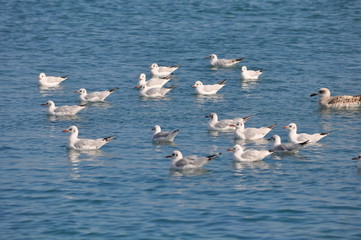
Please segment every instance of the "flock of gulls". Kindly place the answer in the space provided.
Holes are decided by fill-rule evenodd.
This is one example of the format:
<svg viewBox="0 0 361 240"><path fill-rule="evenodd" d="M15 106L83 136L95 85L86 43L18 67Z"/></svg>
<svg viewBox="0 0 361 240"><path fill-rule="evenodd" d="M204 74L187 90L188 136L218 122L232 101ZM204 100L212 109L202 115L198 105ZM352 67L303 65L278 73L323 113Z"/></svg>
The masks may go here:
<svg viewBox="0 0 361 240"><path fill-rule="evenodd" d="M297 127L296 123L291 123L283 128L288 130L288 142L282 144L280 136L274 135L268 140L273 142L272 148L267 150L245 149L238 144L227 150L233 152L233 160L236 162L250 162L259 161L274 153L295 153L308 144L316 143L326 136L330 133L315 133L311 134L303 133L297 133ZM219 120L217 113L211 113L205 117L208 119L208 130L213 131L222 132L233 131L236 139L249 140L255 140L262 139L277 125L275 124L258 128L246 128L245 123L253 116L239 117L232 119L225 119ZM163 86L171 80L171 74L178 69L181 65L169 66L159 66L155 62L149 67L150 71L151 79L147 80L146 74L142 73L138 79L138 84L135 88L139 88L139 93L140 97L161 98L176 87L165 87ZM50 100L43 105L48 105L47 114L55 116L65 116L74 115L87 107L89 103L102 102L119 88L113 88L108 90L88 93L84 87L74 92L79 94L80 105L64 106L56 106L54 102ZM317 91L309 96L319 96L318 104L320 108L352 108L361 106L361 95L353 96L346 95L336 96L331 96L330 90L326 88L321 88ZM203 157L195 156L183 156L179 150L174 150L173 153L165 158L172 158L170 168L180 170L201 168L210 161L218 157L222 153L217 153L212 155ZM67 148L75 150L95 150L100 148L111 141L116 136L94 139L84 139L78 138L79 131L76 126L71 126L62 132L70 132ZM214 95L226 85L226 79L216 84L205 84L200 81L196 81L193 86L197 95ZM152 142L173 142L179 131L178 129L170 132L163 131L159 125L155 125L153 130ZM210 59L209 63L212 67L221 68L232 67L246 58L228 59L219 59L216 54L212 54L205 59ZM47 87L56 87L69 77L67 76L54 77L41 73L39 76L39 85ZM246 66L242 66L240 76L243 80L257 80L264 70L248 70ZM361 170L361 154L356 157L352 160L358 160L357 167Z"/></svg>

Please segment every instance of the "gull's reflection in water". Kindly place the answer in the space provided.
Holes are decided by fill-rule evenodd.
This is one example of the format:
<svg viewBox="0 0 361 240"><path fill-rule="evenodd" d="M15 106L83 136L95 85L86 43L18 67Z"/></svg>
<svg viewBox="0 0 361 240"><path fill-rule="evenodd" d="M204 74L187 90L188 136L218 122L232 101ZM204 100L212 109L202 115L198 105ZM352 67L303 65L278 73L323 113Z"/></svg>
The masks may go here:
<svg viewBox="0 0 361 240"><path fill-rule="evenodd" d="M63 90L64 88L64 87L60 85L58 86L51 87L43 86L39 86L39 91L42 97L46 97L50 96L51 97L53 96L53 92L56 91Z"/></svg>
<svg viewBox="0 0 361 240"><path fill-rule="evenodd" d="M233 168L238 170L249 169L269 169L271 168L270 164L267 163L263 161L247 162L246 161L244 162L233 161Z"/></svg>
<svg viewBox="0 0 361 240"><path fill-rule="evenodd" d="M215 137L219 136L220 135L234 135L234 130L224 131L215 131L209 130L208 132L210 136Z"/></svg>
<svg viewBox="0 0 361 240"><path fill-rule="evenodd" d="M269 141L263 138L253 140L249 140L239 139L236 138L234 142L234 144L238 144L242 146L249 144L258 145L267 145L265 146L267 149L271 149L273 148L269 145Z"/></svg>
<svg viewBox="0 0 361 240"><path fill-rule="evenodd" d="M222 94L206 95L199 95L195 94L195 97L196 103L200 103L201 104L211 102L215 103L222 102L223 100L223 96Z"/></svg>
<svg viewBox="0 0 361 240"><path fill-rule="evenodd" d="M81 151L69 149L67 152L68 160L71 166L72 174L72 179L76 179L80 177L80 172L79 168L81 163L85 161L98 161L99 157L104 155L102 151L100 150L95 150Z"/></svg>
<svg viewBox="0 0 361 240"><path fill-rule="evenodd" d="M157 147L155 148L160 148L162 146L171 146L173 147L178 146L172 141L162 141L156 142L152 141L153 146Z"/></svg>
<svg viewBox="0 0 361 240"><path fill-rule="evenodd" d="M241 86L243 90L250 90L254 88L258 83L261 79L253 80L248 79L244 80L242 78L241 82Z"/></svg>
<svg viewBox="0 0 361 240"><path fill-rule="evenodd" d="M190 177L194 177L199 176L207 173L211 171L202 168L198 168L196 169L187 169L181 170L171 169L170 172L171 176L174 177L183 177L181 176Z"/></svg>
<svg viewBox="0 0 361 240"><path fill-rule="evenodd" d="M80 120L81 118L79 116L75 115L68 115L60 116L48 115L48 120L51 121L69 121Z"/></svg>

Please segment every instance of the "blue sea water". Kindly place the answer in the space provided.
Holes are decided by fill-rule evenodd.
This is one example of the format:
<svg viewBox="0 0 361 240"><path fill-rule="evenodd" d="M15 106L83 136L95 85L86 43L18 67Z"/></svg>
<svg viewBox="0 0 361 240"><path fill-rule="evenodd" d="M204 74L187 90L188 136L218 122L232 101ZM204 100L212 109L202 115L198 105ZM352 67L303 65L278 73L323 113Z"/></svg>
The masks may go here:
<svg viewBox="0 0 361 240"><path fill-rule="evenodd" d="M319 111L316 100L308 96L321 87L328 87L334 95L360 95L361 57L361 2L357 0L341 1L231 1L118 1L102 0L59 1L30 0L26 1L0 1L0 114L0 239L361 239L361 174L351 159L360 153L361 109ZM250 127L267 126L277 122L277 127L268 135L279 134L286 141L288 132L281 127L296 121L300 132L332 132L329 136L293 155L272 156L254 164L232 164L232 154L225 151L235 144L233 133L208 133L205 115L216 111L221 119L255 115L246 124ZM140 98L135 87L140 72L149 73L148 66L155 62L161 65L182 64L167 86L177 86L166 98L153 100ZM78 104L78 95L73 92L83 87L93 92L119 86L120 90L111 95L105 103L93 104L73 118L51 118L40 104L52 99L57 105ZM188 172L169 171L169 154L174 150L181 150L184 155L205 155L222 152L221 156L200 170ZM75 152L66 150L68 134L61 132L71 125L78 125L81 137L91 138L117 136L112 142L95 152ZM212 84L227 78L227 85L216 96L198 97L190 86L197 80ZM151 142L151 129L157 123L165 130L181 129L173 144L157 145ZM229 69L211 69L204 57L214 53L224 58L247 57L241 64ZM37 86L37 77L41 71L51 75L70 75L59 88L42 89ZM254 69L265 68L261 81L243 81L239 78L242 64ZM247 148L268 149L271 145L266 141L241 143Z"/></svg>

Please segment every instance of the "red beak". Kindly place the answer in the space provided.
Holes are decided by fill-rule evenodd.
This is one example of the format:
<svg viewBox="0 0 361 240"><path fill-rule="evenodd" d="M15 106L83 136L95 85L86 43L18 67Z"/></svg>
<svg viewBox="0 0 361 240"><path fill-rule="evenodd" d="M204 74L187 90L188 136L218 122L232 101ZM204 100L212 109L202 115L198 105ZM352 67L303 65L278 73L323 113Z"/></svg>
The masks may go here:
<svg viewBox="0 0 361 240"><path fill-rule="evenodd" d="M282 128L287 129L290 127L286 126Z"/></svg>
<svg viewBox="0 0 361 240"><path fill-rule="evenodd" d="M38 79L41 79L39 76Z"/></svg>
<svg viewBox="0 0 361 240"><path fill-rule="evenodd" d="M233 151L233 149L227 149L227 151Z"/></svg>
<svg viewBox="0 0 361 240"><path fill-rule="evenodd" d="M228 126L232 127L237 127L235 125L231 124L231 125Z"/></svg>
<svg viewBox="0 0 361 240"><path fill-rule="evenodd" d="M69 132L69 130L64 130L61 132Z"/></svg>
<svg viewBox="0 0 361 240"><path fill-rule="evenodd" d="M165 158L172 158L172 156L170 154L169 156L165 156Z"/></svg>
<svg viewBox="0 0 361 240"><path fill-rule="evenodd" d="M74 91L74 93L79 93L79 91Z"/></svg>
<svg viewBox="0 0 361 240"><path fill-rule="evenodd" d="M43 106L47 105L46 102L45 104L41 104L41 106Z"/></svg>
<svg viewBox="0 0 361 240"><path fill-rule="evenodd" d="M194 85L192 85L192 87L197 87Z"/></svg>

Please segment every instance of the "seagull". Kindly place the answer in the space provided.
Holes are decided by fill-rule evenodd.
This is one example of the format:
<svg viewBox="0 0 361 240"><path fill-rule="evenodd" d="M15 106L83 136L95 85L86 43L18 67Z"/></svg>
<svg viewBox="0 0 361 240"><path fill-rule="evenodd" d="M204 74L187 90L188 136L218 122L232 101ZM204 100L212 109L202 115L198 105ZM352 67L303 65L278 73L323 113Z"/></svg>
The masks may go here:
<svg viewBox="0 0 361 240"><path fill-rule="evenodd" d="M87 93L86 89L82 88L77 91L74 92L80 94L80 101L85 102L98 102L103 101L112 93L119 89L120 88L113 88L105 91L101 91L89 93Z"/></svg>
<svg viewBox="0 0 361 240"><path fill-rule="evenodd" d="M233 152L233 160L237 162L251 162L263 160L266 157L273 153L273 151L271 150L263 150L249 149L244 151L242 147L238 144L237 144L232 148L227 150Z"/></svg>
<svg viewBox="0 0 361 240"><path fill-rule="evenodd" d="M75 126L71 126L67 129L62 131L65 132L69 132L70 134L67 146L69 149L80 150L96 150L100 148L112 140L115 136L105 137L107 138L91 139L78 139L78 134L79 132L77 127Z"/></svg>
<svg viewBox="0 0 361 240"><path fill-rule="evenodd" d="M68 78L68 76L54 77L56 76L46 76L46 74L41 72L38 78L39 79L38 83L40 86L53 87L58 86L60 83Z"/></svg>
<svg viewBox="0 0 361 240"><path fill-rule="evenodd" d="M263 73L263 69L257 70L247 70L247 67L246 66L242 66L241 74L241 78L245 80L257 80L262 73Z"/></svg>
<svg viewBox="0 0 361 240"><path fill-rule="evenodd" d="M292 143L301 143L306 141L309 140L309 143L315 143L322 139L324 137L328 135L330 133L321 133L309 134L305 133L297 134L297 126L295 123L291 123L287 126L283 127L284 128L288 130L289 130L288 141Z"/></svg>
<svg viewBox="0 0 361 240"><path fill-rule="evenodd" d="M299 150L308 143L309 143L309 140L307 140L301 143L294 143L290 142L286 143L281 143L281 139L279 135L274 135L269 139L267 140L272 141L274 142L272 151L275 152L296 152Z"/></svg>
<svg viewBox="0 0 361 240"><path fill-rule="evenodd" d="M239 62L245 59L243 56L243 58L233 59L218 59L218 58L216 54L212 54L209 56L205 57L205 59L210 59L210 65L214 67L229 67L233 66Z"/></svg>
<svg viewBox="0 0 361 240"><path fill-rule="evenodd" d="M140 96L145 97L151 97L158 98L163 97L170 91L176 87L172 86L174 87L164 88L154 88L148 87L144 84L140 86L140 90L139 92Z"/></svg>
<svg viewBox="0 0 361 240"><path fill-rule="evenodd" d="M171 74L180 67L180 65L168 66L158 66L158 64L157 63L153 63L149 68L151 68L151 75L155 77L165 77L170 75Z"/></svg>
<svg viewBox="0 0 361 240"><path fill-rule="evenodd" d="M353 160L357 160L358 161L356 165L358 169L361 169L361 154L360 154L356 157L351 159Z"/></svg>
<svg viewBox="0 0 361 240"><path fill-rule="evenodd" d="M331 94L329 89L325 88L321 88L315 93L313 93L309 96L314 96L318 95L319 97L318 103L321 108L340 108L357 107L361 105L361 95L353 96L347 95L335 96L331 97Z"/></svg>
<svg viewBox="0 0 361 240"><path fill-rule="evenodd" d="M67 105L56 107L54 102L50 100L46 103L44 104L40 104L44 106L47 105L49 106L47 112L50 115L60 116L69 115L74 115L76 114L87 107L87 105L75 105L69 106Z"/></svg>
<svg viewBox="0 0 361 240"><path fill-rule="evenodd" d="M194 155L190 156L183 157L182 153L180 151L176 150L174 151L173 151L172 155L166 156L166 158L172 158L171 164L170 168L173 169L181 170L188 169L193 169L200 168L207 164L210 161L221 155L221 153L217 153L209 156L203 157L199 157Z"/></svg>
<svg viewBox="0 0 361 240"><path fill-rule="evenodd" d="M245 122L252 117L252 115L242 118L228 119L218 120L218 116L216 113L212 113L204 117L210 119L208 122L208 130L213 131L226 131L235 130L235 127L229 126L236 123L236 121L237 121L241 119Z"/></svg>
<svg viewBox="0 0 361 240"><path fill-rule="evenodd" d="M176 137L179 132L179 129L176 130L171 132L163 132L162 133L161 128L159 125L155 125L153 129L152 127L153 133L152 140L155 142L173 142L174 138Z"/></svg>
<svg viewBox="0 0 361 240"><path fill-rule="evenodd" d="M238 121L235 122L237 123L229 125L232 127L236 127L236 129L235 134L236 138L246 140L253 140L260 139L262 138L272 130L276 125L277 124L273 124L267 127L255 128L245 128L243 119L241 119Z"/></svg>
<svg viewBox="0 0 361 240"><path fill-rule="evenodd" d="M227 80L224 80L216 84L210 85L202 85L204 84L200 81L196 81L192 87L195 87L195 90L196 94L201 95L210 95L215 94L225 85L226 81Z"/></svg>
<svg viewBox="0 0 361 240"><path fill-rule="evenodd" d="M139 75L138 81L138 86L134 87L136 88L140 88L140 86L145 84L147 87L156 88L160 88L164 86L170 79L170 77L168 76L164 78L157 78L159 77L152 78L147 81L146 80L146 74L143 73Z"/></svg>

